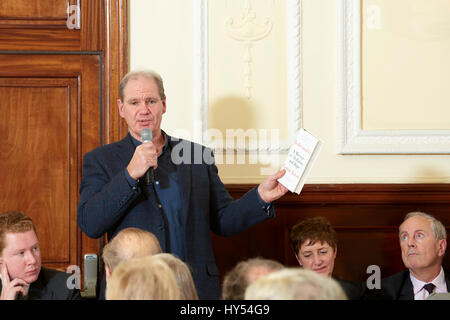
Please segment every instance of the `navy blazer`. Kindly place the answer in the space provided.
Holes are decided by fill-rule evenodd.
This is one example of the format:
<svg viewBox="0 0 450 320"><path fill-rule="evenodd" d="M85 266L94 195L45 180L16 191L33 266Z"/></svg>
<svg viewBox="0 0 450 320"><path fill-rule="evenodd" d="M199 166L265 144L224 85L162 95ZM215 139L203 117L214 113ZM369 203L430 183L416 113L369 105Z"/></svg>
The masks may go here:
<svg viewBox="0 0 450 320"><path fill-rule="evenodd" d="M200 299L220 299L220 293L218 269L215 262L210 235L210 231L222 236L232 236L274 216L273 206L266 212L258 200L256 187L252 189L240 199L234 201L218 176L218 170L214 163L211 150L200 145L184 140L171 137L167 135L172 151L184 159L182 163L176 164L180 180L182 208L185 219L185 250L186 262L193 271L193 276ZM129 133L125 138L117 142L97 148L85 155L83 161L82 180L80 186L80 198L77 215L78 225L85 234L92 238L99 238L106 233L109 240L123 228L136 227L152 232L159 240L162 249L166 251L167 223L164 215L158 207L157 201L152 193L147 194L144 188L131 188L126 178L124 171L136 150Z"/></svg>
<svg viewBox="0 0 450 320"><path fill-rule="evenodd" d="M362 300L365 292L365 284L362 282L353 281L347 280L343 280L336 278L332 278L337 281L341 286L345 293L349 301L350 300Z"/></svg>
<svg viewBox="0 0 450 320"><path fill-rule="evenodd" d="M53 269L49 269L42 267L37 280L31 284L28 293L27 300L81 300L80 292L79 289L69 289L67 285L67 281L70 275L70 274ZM2 289L2 284L0 280L0 293Z"/></svg>
<svg viewBox="0 0 450 320"><path fill-rule="evenodd" d="M414 291L412 283L410 277L410 273L408 269L381 280L381 287L390 295L393 300L414 300ZM449 291L450 288L450 274L444 270L446 284Z"/></svg>

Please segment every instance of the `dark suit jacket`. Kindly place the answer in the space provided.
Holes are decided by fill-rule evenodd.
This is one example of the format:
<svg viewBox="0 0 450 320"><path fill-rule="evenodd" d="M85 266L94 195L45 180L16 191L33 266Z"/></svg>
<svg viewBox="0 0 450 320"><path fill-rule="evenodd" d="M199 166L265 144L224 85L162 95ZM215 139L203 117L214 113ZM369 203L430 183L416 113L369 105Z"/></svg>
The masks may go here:
<svg viewBox="0 0 450 320"><path fill-rule="evenodd" d="M37 280L31 284L29 290L27 300L80 300L81 298L80 293L78 289L68 289L67 284L67 280L70 275L66 273L57 270L49 269L42 267L39 275ZM2 289L2 285L0 281L0 293Z"/></svg>
<svg viewBox="0 0 450 320"><path fill-rule="evenodd" d="M256 187L234 202L218 176L218 170L211 158L209 162L202 158L204 154L212 155L211 151L203 146L184 140L180 140L167 136L172 150L186 161L176 166L179 174L182 206L182 215L185 219L185 249L186 263L193 269L193 276L200 299L220 299L220 292L218 271L214 258L210 235L210 231L222 236L233 236L275 215L272 207L267 213L258 201ZM129 134L123 140L94 149L84 156L77 220L82 231L92 238L98 238L107 233L109 239L123 229L129 227L136 227L155 233L163 250L167 249L167 223L152 192L146 193L144 187L133 190L127 181L124 172L134 153L135 147Z"/></svg>
<svg viewBox="0 0 450 320"><path fill-rule="evenodd" d="M365 284L362 282L343 280L336 278L334 278L341 286L346 294L349 300L362 300L365 292Z"/></svg>
<svg viewBox="0 0 450 320"><path fill-rule="evenodd" d="M408 269L403 271L381 280L381 287L391 296L393 300L414 300L414 291L412 283L410 277L410 273ZM450 273L444 270L445 276L445 280L447 285L447 289L450 289Z"/></svg>

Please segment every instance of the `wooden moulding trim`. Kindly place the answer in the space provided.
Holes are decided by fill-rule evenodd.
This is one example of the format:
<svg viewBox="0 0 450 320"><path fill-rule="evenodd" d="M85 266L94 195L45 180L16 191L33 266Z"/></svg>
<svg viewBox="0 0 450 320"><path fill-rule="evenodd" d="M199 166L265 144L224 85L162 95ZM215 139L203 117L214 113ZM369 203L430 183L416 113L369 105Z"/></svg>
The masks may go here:
<svg viewBox="0 0 450 320"><path fill-rule="evenodd" d="M126 133L127 129L125 124L120 117L116 106L116 102L119 97L118 87L121 79L128 71L128 46L127 9L128 5L127 0L121 0L115 1L106 0L108 8L106 22L107 22L105 52L106 57L105 62L105 71L108 84L107 88L104 89L107 96L105 102L105 133L103 143L110 143L121 139Z"/></svg>
<svg viewBox="0 0 450 320"><path fill-rule="evenodd" d="M415 203L430 204L450 204L450 184L306 184L299 196L293 193L289 193L274 203L278 206L290 206L294 204L299 205L322 204L322 205L333 204L411 204ZM233 198L239 198L249 190L256 186L251 184L227 184L226 187Z"/></svg>

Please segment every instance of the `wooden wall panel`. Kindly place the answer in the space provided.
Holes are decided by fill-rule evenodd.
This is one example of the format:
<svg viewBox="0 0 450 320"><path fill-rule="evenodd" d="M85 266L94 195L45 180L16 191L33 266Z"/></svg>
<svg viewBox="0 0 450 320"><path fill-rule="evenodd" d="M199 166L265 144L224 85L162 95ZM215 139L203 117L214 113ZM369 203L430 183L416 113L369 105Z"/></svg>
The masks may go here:
<svg viewBox="0 0 450 320"><path fill-rule="evenodd" d="M128 63L127 16L127 0L106 0L107 14L108 17L106 27L106 39L105 43L106 47L105 64L105 78L108 79L109 86L105 86L105 103L108 108L105 108L104 127L104 144L118 141L126 135L128 130L126 123L120 116L118 111L117 102L119 98L119 94L118 90L121 78L128 72Z"/></svg>
<svg viewBox="0 0 450 320"><path fill-rule="evenodd" d="M118 88L120 80L127 71L127 0L0 0L0 77L1 81L0 92L2 115L6 115L0 122L0 134L13 140L2 139L0 161L0 173L6 182L1 187L0 210L22 210L31 215L37 225L43 257L43 265L64 270L69 265L78 265L84 273L83 255L87 253L101 254L103 239L91 239L81 232L76 223L76 215L83 154L103 144L116 141L125 136L126 128L117 111ZM67 8L80 3L80 29L74 29L75 8ZM98 269L102 271L103 267L100 262ZM33 161L28 159L33 155Z"/></svg>
<svg viewBox="0 0 450 320"><path fill-rule="evenodd" d="M0 24L3 25L9 24L16 27L31 26L55 26L66 27L67 13L67 8L68 0L37 0L33 1L25 0L2 0L0 3Z"/></svg>
<svg viewBox="0 0 450 320"><path fill-rule="evenodd" d="M349 280L365 280L369 276L366 272L367 266L376 265L380 266L382 278L404 269L401 258L398 237L398 227L407 213L413 211L423 211L433 215L444 223L448 231L450 226L450 184L334 184L332 185L306 185L300 195L290 194L275 202L276 218L258 225L235 237L227 238L212 235L215 256L222 278L237 262L251 257L260 256L279 261L288 266L298 266L289 241L289 232L291 227L300 220L321 215L329 220L337 233L339 242L334 275ZM239 198L253 186L249 185L226 185L233 198ZM450 267L450 258L447 254L444 259L444 266Z"/></svg>
<svg viewBox="0 0 450 320"><path fill-rule="evenodd" d="M101 130L102 114L105 106L101 104L99 93L101 95L101 82L99 78L99 69L102 68L99 56L81 56L81 65L84 72L84 77L81 86L83 94L83 98L82 109L80 113L82 116L78 134L82 138L82 142L79 146L79 157L77 160L78 167L77 176L78 181L74 193L74 198L76 202L73 209L76 215L79 197L79 187L81 180L82 161L84 154L94 149L102 144L102 134ZM101 250L99 240L88 238L78 227L81 244L80 243L78 256L82 259L86 253L95 253L99 255Z"/></svg>
<svg viewBox="0 0 450 320"><path fill-rule="evenodd" d="M97 51L101 50L105 47L104 42L106 41L105 26L105 12L104 1L99 0L86 2L86 0L81 3L81 26L80 33L81 45L80 50L91 51Z"/></svg>
<svg viewBox="0 0 450 320"><path fill-rule="evenodd" d="M81 265L81 256L83 252L98 252L98 241L92 242L86 241L86 247L82 248L82 235L76 223L76 214L81 170L82 152L100 145L100 57L96 55L29 55L0 54L0 97L2 101L2 117L0 121L0 133L2 137L0 160L0 173L5 183L0 185L0 212L11 210L20 210L30 215L36 224L41 246L44 265L64 270L69 265Z"/></svg>
<svg viewBox="0 0 450 320"><path fill-rule="evenodd" d="M105 21L111 19L115 21L115 17L107 15L105 4L106 0L84 0L78 1L80 14L80 29L75 29L75 21L76 11L68 8L77 4L77 0L1 0L0 5L0 50L35 51L100 51L105 49L106 31Z"/></svg>
<svg viewBox="0 0 450 320"><path fill-rule="evenodd" d="M42 29L4 29L0 25L0 50L27 50L25 51L33 50L37 51L41 50L46 51L46 50L59 51L68 51L79 50L80 46L80 41L79 32L74 30L68 31L62 30Z"/></svg>
<svg viewBox="0 0 450 320"><path fill-rule="evenodd" d="M70 177L76 175L76 152L77 136L73 134L77 125L78 93L77 78L30 78L0 78L0 96L6 106L0 121L0 135L6 139L1 147L0 158L1 163L0 172L3 182L0 188L0 211L19 210L28 213L35 222L42 248L44 264L68 264L76 262L70 259L70 234L77 231L70 218ZM73 246L72 251L77 250Z"/></svg>

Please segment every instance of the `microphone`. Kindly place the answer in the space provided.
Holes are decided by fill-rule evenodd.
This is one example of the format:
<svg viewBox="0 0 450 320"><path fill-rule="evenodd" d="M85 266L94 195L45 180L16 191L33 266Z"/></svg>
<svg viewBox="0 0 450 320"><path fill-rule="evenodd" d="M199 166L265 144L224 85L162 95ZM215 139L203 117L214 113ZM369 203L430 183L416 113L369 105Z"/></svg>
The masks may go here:
<svg viewBox="0 0 450 320"><path fill-rule="evenodd" d="M146 128L143 128L141 132L141 137L142 143L152 142L153 136L152 137L152 132L150 129ZM148 186L154 183L154 176L153 167L150 167L144 175L144 184Z"/></svg>

